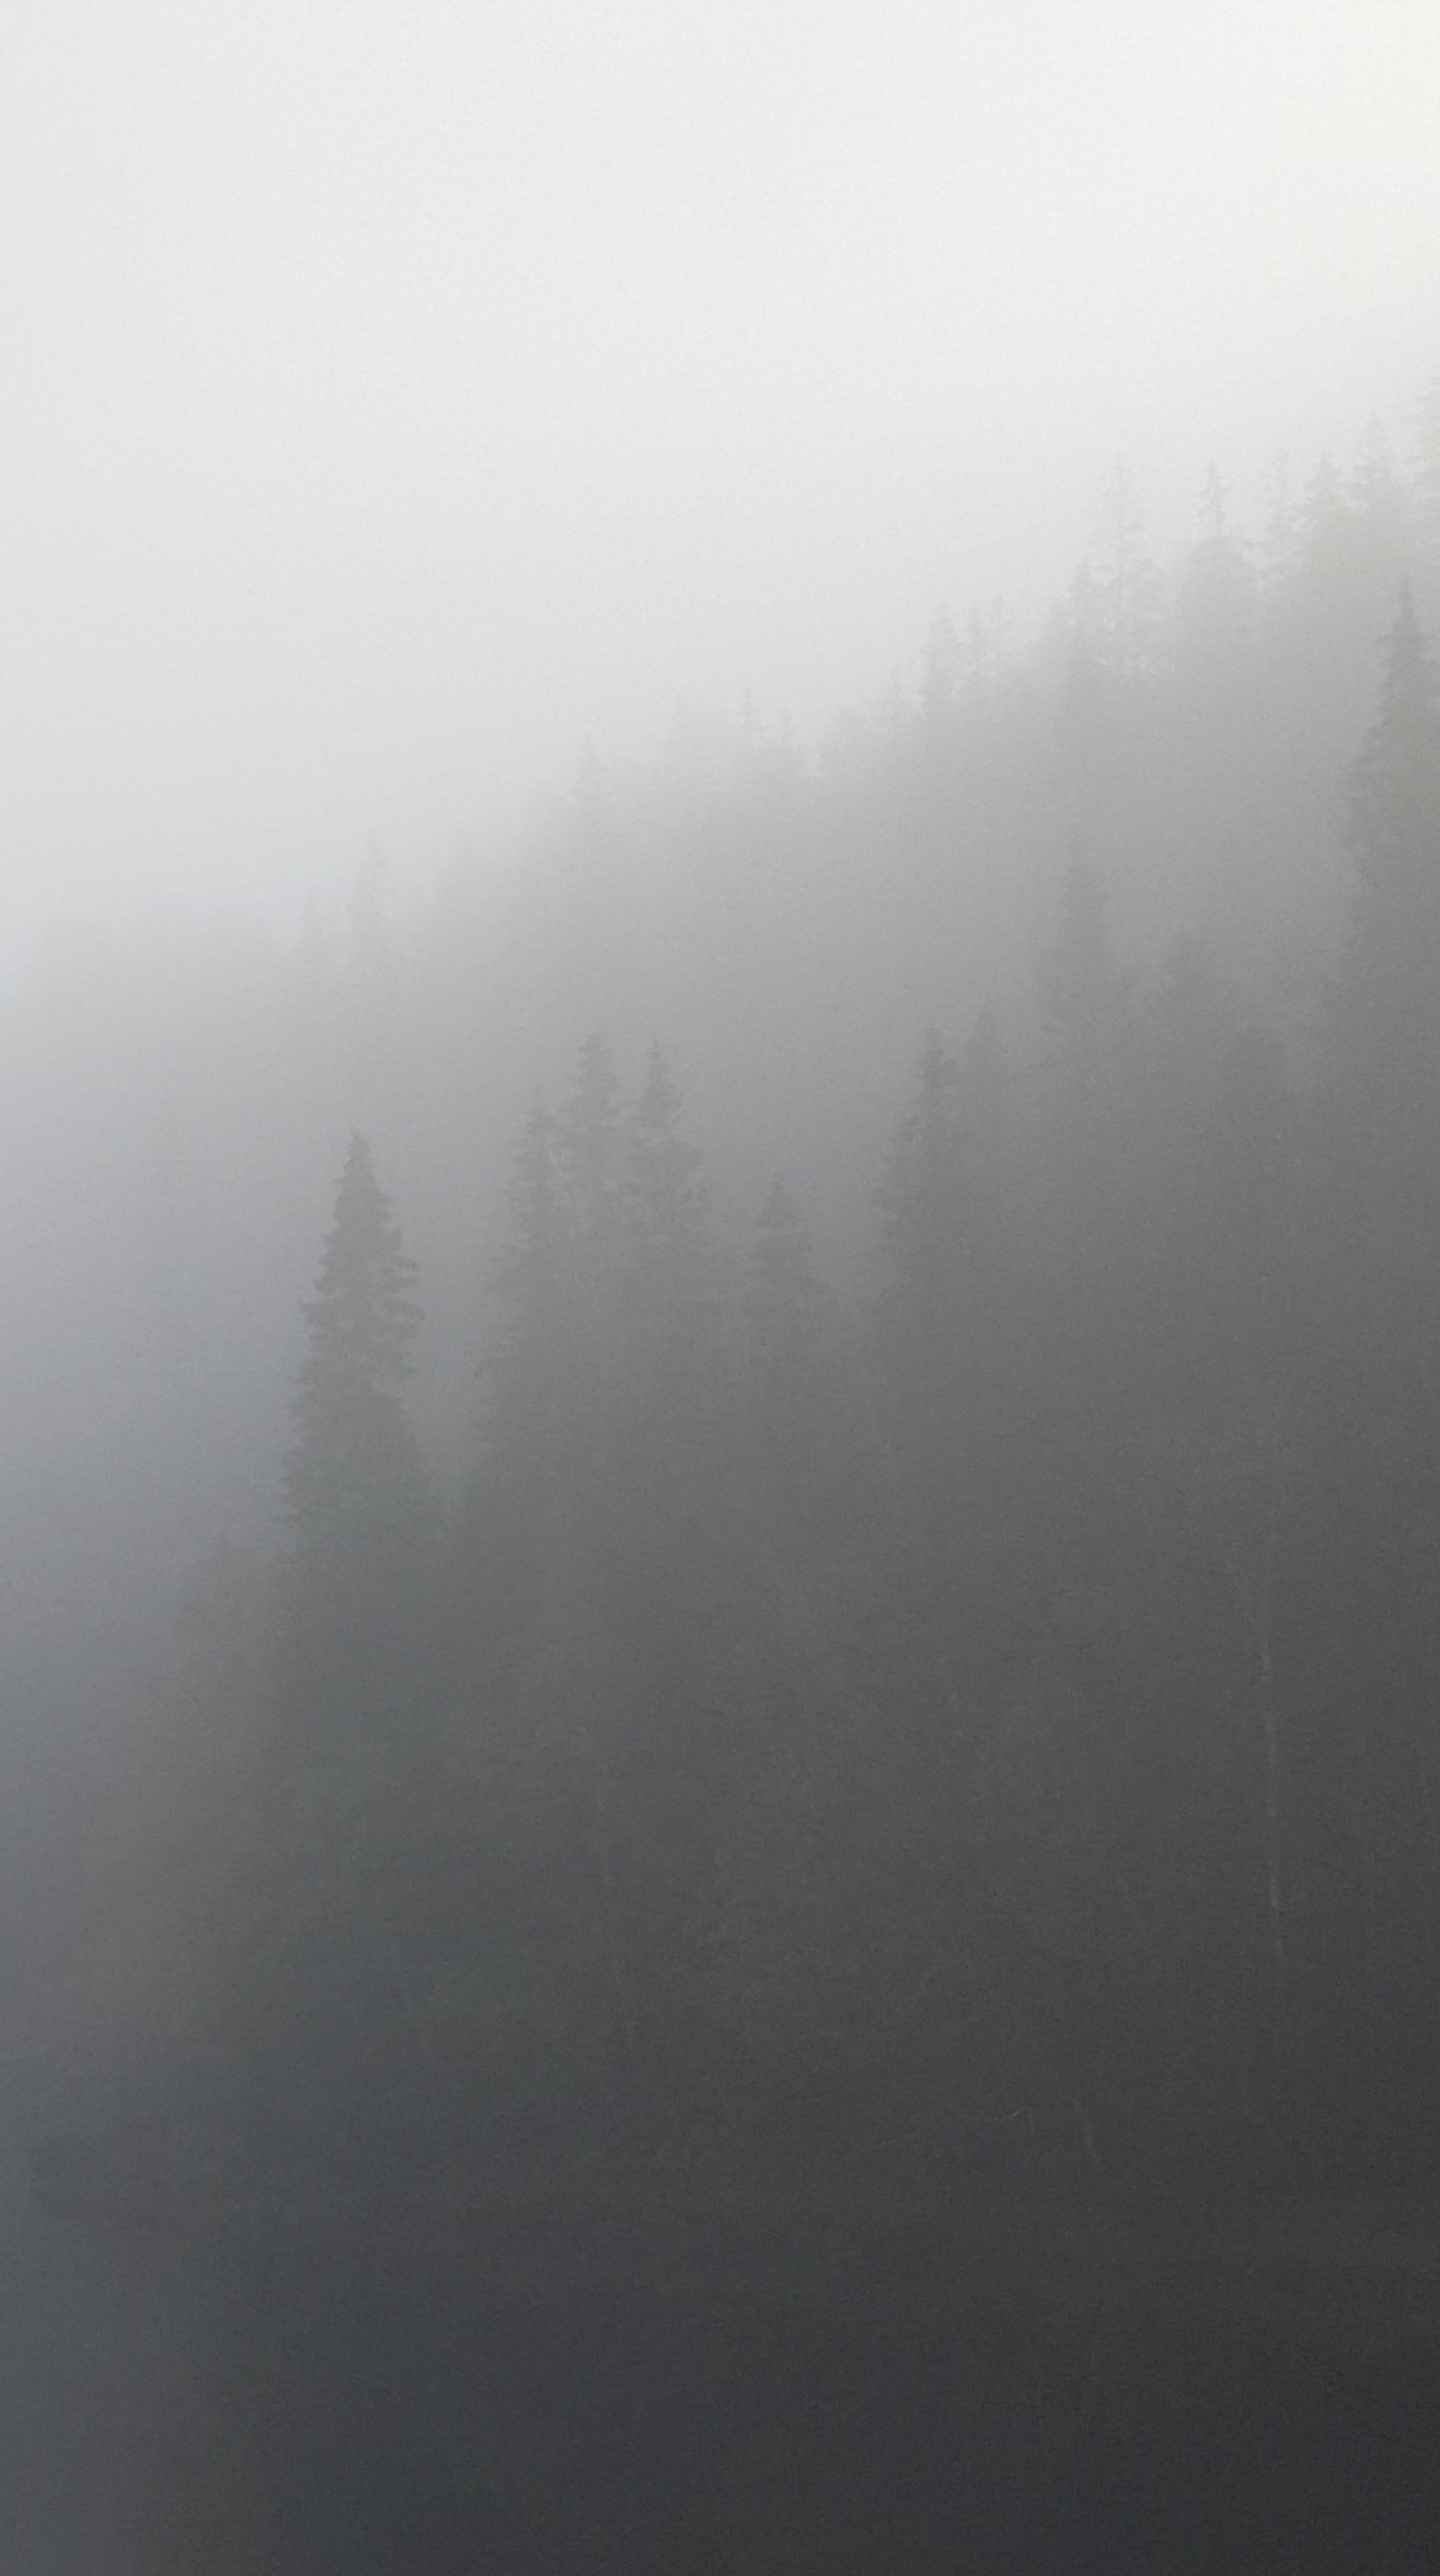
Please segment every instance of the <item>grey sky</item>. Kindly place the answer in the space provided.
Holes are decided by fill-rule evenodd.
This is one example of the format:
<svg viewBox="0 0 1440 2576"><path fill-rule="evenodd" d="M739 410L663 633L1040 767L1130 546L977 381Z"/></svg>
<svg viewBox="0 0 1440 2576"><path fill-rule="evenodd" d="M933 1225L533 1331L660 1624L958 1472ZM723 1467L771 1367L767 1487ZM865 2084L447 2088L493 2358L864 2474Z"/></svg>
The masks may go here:
<svg viewBox="0 0 1440 2576"><path fill-rule="evenodd" d="M1212 457L1248 501L1273 449L1349 443L1376 407L1396 425L1440 355L1440 10L1412 0L751 0L10 0L0 37L0 657L5 729L0 838L10 928L55 899L279 889L332 880L376 829L401 863L425 861L572 764L587 735L604 754L652 748L678 702L791 716L803 732L911 674L931 611L1006 592L1023 629L1069 572L1112 455L1132 458L1162 538L1181 531Z"/></svg>

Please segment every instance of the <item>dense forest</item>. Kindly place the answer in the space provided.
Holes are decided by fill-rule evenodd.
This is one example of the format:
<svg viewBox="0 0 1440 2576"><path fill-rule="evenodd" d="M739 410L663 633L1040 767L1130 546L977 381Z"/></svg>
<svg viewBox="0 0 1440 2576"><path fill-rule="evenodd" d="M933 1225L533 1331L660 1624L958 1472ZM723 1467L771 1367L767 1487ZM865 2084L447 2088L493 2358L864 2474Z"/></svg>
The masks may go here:
<svg viewBox="0 0 1440 2576"><path fill-rule="evenodd" d="M500 2565L849 2567L836 2526L815 2555L689 2554L631 2465L615 2473L613 2550L592 2550L468 2453L452 2412L484 2376L459 2321L545 2268L692 2305L757 2263L801 2311L850 2306L942 2332L896 2244L1074 2242L1079 2225L1175 2226L1175 2212L1406 2203L1433 2190L1440 2121L1440 1308L1440 387L1404 468L1372 434L1346 475L1326 464L1243 540L1213 479L1194 546L1162 574L1118 469L1089 560L1036 642L937 619L918 688L806 754L778 733L684 722L643 774L591 760L519 849L471 854L406 911L367 860L347 916L285 941L234 924L57 940L7 1005L3 1170L30 1264L8 1280L15 1772L83 1863L11 1900L38 1924L10 2008L44 2118L36 2190L55 2207L143 2214L212 2290L228 2445L205 2468L238 2524L266 2490L269 2565L328 2566L298 2498L364 2488L363 2460L404 2422L407 2467L330 2543L347 2569L408 2564L393 2518L450 2495L423 2564L468 2567L482 2489ZM571 2406L571 2450L605 2439L514 2330L538 2405ZM326 2431L295 2394L355 2369Z"/></svg>

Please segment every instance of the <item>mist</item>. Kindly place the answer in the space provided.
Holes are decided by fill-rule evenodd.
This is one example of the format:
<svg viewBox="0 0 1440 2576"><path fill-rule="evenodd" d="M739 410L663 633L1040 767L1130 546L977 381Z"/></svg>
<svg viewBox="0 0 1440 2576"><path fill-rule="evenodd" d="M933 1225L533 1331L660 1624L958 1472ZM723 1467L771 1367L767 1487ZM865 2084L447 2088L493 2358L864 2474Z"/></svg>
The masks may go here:
<svg viewBox="0 0 1440 2576"><path fill-rule="evenodd" d="M1348 453L1377 413L1395 429L1430 367L1437 274L1433 133L1440 39L1420 6L1312 10L1300 45L1288 10L1157 14L1140 6L688 8L316 7L303 17L257 0L204 18L176 7L17 9L3 38L4 606L0 635L9 744L0 827L11 941L55 904L122 912L139 897L281 905L342 884L371 834L423 875L566 779L588 742L606 759L653 755L680 705L728 718L747 704L812 741L837 714L910 684L930 617L1006 601L1015 632L1029 633L1071 572L1117 452L1138 466L1160 557L1191 537L1205 472L1218 465L1249 525L1275 454Z"/></svg>
<svg viewBox="0 0 1440 2576"><path fill-rule="evenodd" d="M1420 2565L1436 2520L1440 1748L1435 1732L1440 1048L1440 31L1419 7L1240 9L619 6L100 8L62 4L0 34L4 766L0 792L0 2279L0 2545L25 2576L427 2569L1234 2571Z"/></svg>

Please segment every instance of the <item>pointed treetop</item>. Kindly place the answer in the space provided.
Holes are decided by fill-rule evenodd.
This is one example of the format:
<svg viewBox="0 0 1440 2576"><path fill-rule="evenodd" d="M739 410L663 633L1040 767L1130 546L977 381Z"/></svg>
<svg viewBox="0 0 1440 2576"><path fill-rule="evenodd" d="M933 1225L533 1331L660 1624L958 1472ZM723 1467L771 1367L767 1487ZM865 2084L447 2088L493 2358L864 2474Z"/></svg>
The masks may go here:
<svg viewBox="0 0 1440 2576"><path fill-rule="evenodd" d="M1117 458L1103 490L1097 512L1095 540L1088 564L1089 643L1103 666L1124 678L1144 669L1150 658L1160 606L1161 580L1148 548L1144 517L1135 480L1124 458Z"/></svg>
<svg viewBox="0 0 1440 2576"><path fill-rule="evenodd" d="M311 1352L301 1386L313 1388L319 1379L337 1370L353 1371L375 1387L398 1391L409 1372L409 1349L422 1316L411 1293L418 1271L405 1252L389 1199L377 1183L368 1143L358 1132L352 1136L335 1198L333 1221L324 1245L316 1292L304 1308L311 1328Z"/></svg>
<svg viewBox="0 0 1440 2576"><path fill-rule="evenodd" d="M405 1533L419 1528L425 1505L424 1471L402 1399L410 1348L421 1318L412 1294L417 1268L405 1253L388 1199L376 1181L368 1145L358 1133L351 1139L313 1297L305 1305L310 1339L294 1402L295 1438L286 1465L285 1488L292 1535L300 1560L349 1569L356 1583L380 1582Z"/></svg>

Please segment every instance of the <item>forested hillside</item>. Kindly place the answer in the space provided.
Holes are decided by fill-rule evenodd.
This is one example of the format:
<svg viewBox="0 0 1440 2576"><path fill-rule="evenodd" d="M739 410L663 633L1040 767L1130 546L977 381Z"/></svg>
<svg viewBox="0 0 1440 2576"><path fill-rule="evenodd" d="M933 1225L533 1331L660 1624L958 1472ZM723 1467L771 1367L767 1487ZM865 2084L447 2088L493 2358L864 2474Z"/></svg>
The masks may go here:
<svg viewBox="0 0 1440 2576"><path fill-rule="evenodd" d="M1247 545L1212 487L1189 559L1162 581L1117 477L1092 560L1032 648L936 627L917 698L843 726L813 759L761 729L677 737L645 776L592 765L504 872L456 865L426 904L392 919L371 867L343 928L314 922L293 950L238 928L59 948L8 1010L7 1189L51 1211L39 1268L10 1279L9 1504L22 1569L40 1495L66 1499L74 1559L24 1579L41 1673L45 1617L90 1578L128 1661L94 1759L84 1921L53 1919L29 2026L113 2031L184 2225L225 2276L248 2391L267 2383L268 2225L417 2244L463 2269L509 2225L631 2220L1052 2226L1074 2215L1428 2189L1440 2112L1433 1992L1440 1947L1440 1164L1440 407L1406 475L1371 441L1348 478L1326 468ZM98 1321L68 1333L60 1275ZM44 1137L23 1108L52 1079Z"/></svg>
<svg viewBox="0 0 1440 2576"><path fill-rule="evenodd" d="M263 2024L279 2061L363 2094L339 2134L399 2119L428 2188L689 2156L727 2171L898 2162L914 2190L1016 2175L1214 2173L1398 2179L1434 2136L1431 1970L1440 1929L1433 1763L1437 1187L1430 1168L1440 1085L1440 711L1432 662L1406 592L1347 794L1358 891L1331 991L1300 1040L1185 952L1148 980L1119 963L1091 864L1072 858L1023 1051L983 1012L953 1051L932 1032L873 1187L876 1289L845 1298L820 1277L791 1182L775 1177L745 1244L721 1243L667 1058L657 1046L626 1085L605 1036L589 1038L553 1111L538 1097L521 1128L488 1271L496 1312L463 1489L443 1508L401 1410L404 1360L420 1323L398 1230L361 1140L352 1143L308 1325L253 1819L272 1977ZM251 1958L243 1933L223 2005L243 2033Z"/></svg>

